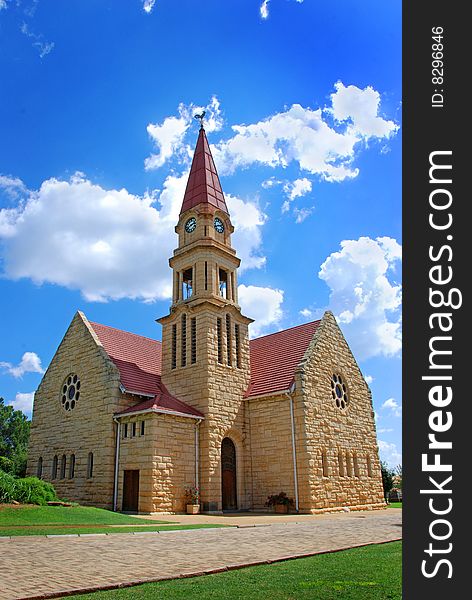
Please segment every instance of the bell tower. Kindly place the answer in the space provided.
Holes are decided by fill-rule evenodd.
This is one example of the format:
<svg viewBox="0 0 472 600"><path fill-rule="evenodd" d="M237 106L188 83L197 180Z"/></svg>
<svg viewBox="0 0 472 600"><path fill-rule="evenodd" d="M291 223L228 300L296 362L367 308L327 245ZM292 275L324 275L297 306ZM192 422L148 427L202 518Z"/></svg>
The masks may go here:
<svg viewBox="0 0 472 600"><path fill-rule="evenodd" d="M206 416L200 425L200 478L201 496L204 510L218 511L223 508L221 468L221 451L223 439L230 437L235 445L238 458L238 464L235 479L235 504L241 509L247 504L244 468L245 409L243 398L248 386L250 374L248 326L253 320L243 315L238 304L237 273L240 261L231 245L231 235L234 230L203 125L201 125L178 222L175 228L178 237L178 245L169 261L173 274L173 294L169 315L157 320L162 326L162 381L172 394L201 411Z"/></svg>

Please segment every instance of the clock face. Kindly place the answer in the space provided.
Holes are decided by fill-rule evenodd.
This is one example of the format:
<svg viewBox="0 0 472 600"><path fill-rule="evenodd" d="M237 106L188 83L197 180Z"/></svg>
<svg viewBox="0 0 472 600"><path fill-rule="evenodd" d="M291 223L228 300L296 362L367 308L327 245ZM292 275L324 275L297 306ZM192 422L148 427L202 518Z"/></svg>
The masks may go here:
<svg viewBox="0 0 472 600"><path fill-rule="evenodd" d="M186 223L185 226L185 230L188 234L189 233L193 232L196 228L197 222L195 217L191 217Z"/></svg>
<svg viewBox="0 0 472 600"><path fill-rule="evenodd" d="M216 216L214 220L214 224L215 230L219 233L223 233L224 231L224 225L222 221L222 220L217 217Z"/></svg>

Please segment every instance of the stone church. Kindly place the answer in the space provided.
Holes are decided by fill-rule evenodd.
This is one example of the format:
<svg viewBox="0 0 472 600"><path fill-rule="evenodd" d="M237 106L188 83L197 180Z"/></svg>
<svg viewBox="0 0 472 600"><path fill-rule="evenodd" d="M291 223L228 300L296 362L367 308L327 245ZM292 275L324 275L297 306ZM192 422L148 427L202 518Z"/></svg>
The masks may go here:
<svg viewBox="0 0 472 600"><path fill-rule="evenodd" d="M250 340L247 331L252 319L242 314L238 302L238 269L240 261L231 245L233 227L205 133L201 127L176 230L179 244L169 262L173 275L173 296L169 314L157 320L162 327L162 342L89 321L81 311L75 315L35 394L27 472L51 482L63 498L120 511L183 512L185 487L199 486L202 511L264 510L267 496L283 491L295 501L292 510L307 513L335 510L384 507L383 494L371 392L331 312L326 312L322 319Z"/></svg>

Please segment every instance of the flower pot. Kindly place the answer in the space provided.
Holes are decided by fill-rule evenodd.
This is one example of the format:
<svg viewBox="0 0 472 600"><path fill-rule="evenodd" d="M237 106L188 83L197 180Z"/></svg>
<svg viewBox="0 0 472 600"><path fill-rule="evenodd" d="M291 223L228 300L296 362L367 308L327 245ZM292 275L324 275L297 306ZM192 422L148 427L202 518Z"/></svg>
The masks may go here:
<svg viewBox="0 0 472 600"><path fill-rule="evenodd" d="M200 505L196 504L187 504L186 508L187 510L187 514L199 514L200 510Z"/></svg>
<svg viewBox="0 0 472 600"><path fill-rule="evenodd" d="M279 514L287 514L288 512L288 505L286 504L276 504L275 507L275 512Z"/></svg>

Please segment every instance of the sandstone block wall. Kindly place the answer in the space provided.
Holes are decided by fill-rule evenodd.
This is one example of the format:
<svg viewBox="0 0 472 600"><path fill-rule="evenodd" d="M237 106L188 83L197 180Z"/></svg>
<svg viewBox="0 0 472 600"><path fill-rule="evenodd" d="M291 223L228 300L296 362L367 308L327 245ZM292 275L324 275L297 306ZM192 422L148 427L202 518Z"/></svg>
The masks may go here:
<svg viewBox="0 0 472 600"><path fill-rule="evenodd" d="M170 392L180 399L201 411L205 417L200 426L200 474L202 501L205 510L220 511L222 507L221 490L221 444L224 437L230 437L235 444L237 457L237 485L238 507L247 508L250 504L247 480L247 426L243 396L249 382L249 348L247 322L236 307L230 305L223 309L206 302L198 305L180 304L163 323L163 381ZM197 361L193 366L188 358L186 367L181 367L181 316L184 311L188 314L187 323L194 315L197 320ZM177 367L173 370L170 365L171 333L174 322L177 326ZM226 314L231 318L231 346L232 364L228 365ZM237 322L240 327L240 368L236 362L236 344L233 327ZM218 362L217 317L222 319L221 341L223 357L222 364Z"/></svg>
<svg viewBox="0 0 472 600"><path fill-rule="evenodd" d="M248 479L250 483L252 495L252 508L256 510L265 510L265 504L268 495L277 494L282 491L295 500L294 474L292 450L292 438L289 400L284 396L275 396L267 398L250 400L245 403L249 421L250 441L250 471Z"/></svg>
<svg viewBox="0 0 472 600"><path fill-rule="evenodd" d="M39 458L43 458L42 478L54 485L60 497L101 507L112 508L113 490L115 436L112 416L114 412L126 407L126 401L119 392L119 372L109 358L82 314L77 312L40 384L35 396L27 465L27 475L36 475ZM76 374L80 381L80 397L72 411L65 411L61 401L63 384L69 374ZM93 453L93 477L87 478L88 454ZM57 476L54 480L52 471L54 456L58 457ZM61 463L63 454L66 458L65 477L61 478ZM71 455L75 456L74 475L70 477Z"/></svg>
<svg viewBox="0 0 472 600"><path fill-rule="evenodd" d="M327 312L305 356L305 362L296 375L296 390L294 400L295 419L297 432L297 450L299 475L300 509L310 511L332 507L368 505L378 507L384 504L374 416L370 391L332 314ZM344 411L338 408L331 394L331 379L333 374L340 374L348 389L349 405ZM371 466L371 477L368 471L368 456ZM344 467L339 466L340 457Z"/></svg>
<svg viewBox="0 0 472 600"><path fill-rule="evenodd" d="M195 420L171 415L151 413L122 418L120 448L118 488L118 509L121 510L123 499L123 473L125 469L139 469L139 512L176 512L185 511L183 495L185 487L195 485ZM123 437L125 423L128 424L128 437ZM132 435L132 422L136 423L136 436ZM141 423L145 421L144 435L141 435Z"/></svg>

